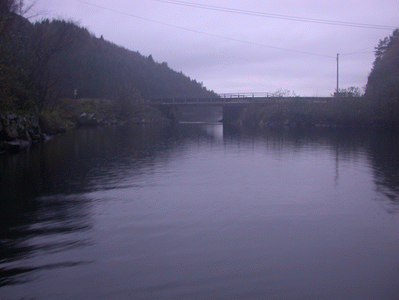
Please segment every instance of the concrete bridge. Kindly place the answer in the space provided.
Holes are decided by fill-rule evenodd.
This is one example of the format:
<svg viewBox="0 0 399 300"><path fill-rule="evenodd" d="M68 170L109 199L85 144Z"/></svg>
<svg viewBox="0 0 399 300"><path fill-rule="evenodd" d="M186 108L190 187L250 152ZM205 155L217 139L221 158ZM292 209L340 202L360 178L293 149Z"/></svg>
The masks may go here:
<svg viewBox="0 0 399 300"><path fill-rule="evenodd" d="M240 103L248 103L265 102L270 100L274 98L276 99L279 97L272 97L267 93L228 93L224 94L219 94L215 97L193 96L194 95L184 96L155 97L146 100L146 103L153 105L159 105L157 104L166 105L170 104L179 105L185 104L190 105L196 105L200 104L207 105L220 105Z"/></svg>
<svg viewBox="0 0 399 300"><path fill-rule="evenodd" d="M182 115L183 110L202 110L207 107L210 108L214 108L218 107L222 109L222 116L223 122L235 122L244 108L253 104L271 104L292 102L305 103L316 103L325 104L334 101L344 101L353 100L353 98L320 97L273 97L266 93L263 96L255 93L238 93L236 94L220 94L216 97L190 96L176 96L153 98L146 100L146 103L150 105L155 106L159 109L169 118L179 120L179 115Z"/></svg>

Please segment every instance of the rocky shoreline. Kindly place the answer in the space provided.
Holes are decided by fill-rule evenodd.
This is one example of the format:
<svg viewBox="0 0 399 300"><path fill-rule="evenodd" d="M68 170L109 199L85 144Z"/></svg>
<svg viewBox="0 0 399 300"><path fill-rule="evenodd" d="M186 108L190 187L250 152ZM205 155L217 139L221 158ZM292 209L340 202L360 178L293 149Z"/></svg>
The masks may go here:
<svg viewBox="0 0 399 300"><path fill-rule="evenodd" d="M39 125L39 119L37 116L28 114L21 115L17 115L12 112L6 112L0 114L0 153L9 152L17 152L24 148L29 147L33 143L37 143L50 138L47 133L43 133Z"/></svg>
<svg viewBox="0 0 399 300"><path fill-rule="evenodd" d="M69 127L90 127L113 125L122 125L126 123L136 123L138 124L160 122L167 122L166 118L162 119L158 116L152 116L148 115L135 118L129 121L112 118L106 119L97 119L93 113L82 113L78 116L73 117L70 121L70 126L68 127L65 122L57 122L48 117L34 115L27 113L19 115L13 112L0 112L0 154L9 153L16 153L23 149L35 144L51 139L56 135L66 133Z"/></svg>

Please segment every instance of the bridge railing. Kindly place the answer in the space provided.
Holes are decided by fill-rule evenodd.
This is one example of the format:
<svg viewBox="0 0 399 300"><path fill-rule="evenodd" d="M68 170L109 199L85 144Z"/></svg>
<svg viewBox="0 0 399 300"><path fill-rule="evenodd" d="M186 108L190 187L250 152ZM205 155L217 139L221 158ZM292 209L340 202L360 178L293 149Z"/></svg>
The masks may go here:
<svg viewBox="0 0 399 300"><path fill-rule="evenodd" d="M193 104L198 103L202 104L207 103L217 103L238 102L244 102L244 99L249 99L247 98L229 98L209 97L167 97L163 98L153 98L146 100L146 103L151 104L185 104L183 103L189 104Z"/></svg>
<svg viewBox="0 0 399 300"><path fill-rule="evenodd" d="M189 104L198 103L217 103L221 101L221 99L219 98L205 97L164 97L162 98L152 98L145 101L149 104L180 104L185 103Z"/></svg>
<svg viewBox="0 0 399 300"><path fill-rule="evenodd" d="M229 93L219 94L215 97L193 96L184 96L156 97L148 99L145 102L149 104L181 104L188 103L186 104L203 103L238 103L242 102L246 103L251 102L256 102L257 100L267 98L272 94L264 92L266 93Z"/></svg>
<svg viewBox="0 0 399 300"><path fill-rule="evenodd" d="M145 101L144 103L157 105L162 104L168 105L169 104L220 104L227 103L225 104L244 103L267 103L298 102L319 103L324 103L348 101L355 101L357 98L322 97L275 97L265 92L263 95L252 93L242 93L240 94L220 94L219 97L200 97L202 96L173 97L151 98Z"/></svg>
<svg viewBox="0 0 399 300"><path fill-rule="evenodd" d="M219 97L224 99L227 98L233 98L237 99L242 98L259 98L270 97L274 94L267 92L247 92L245 93L222 93L218 94Z"/></svg>

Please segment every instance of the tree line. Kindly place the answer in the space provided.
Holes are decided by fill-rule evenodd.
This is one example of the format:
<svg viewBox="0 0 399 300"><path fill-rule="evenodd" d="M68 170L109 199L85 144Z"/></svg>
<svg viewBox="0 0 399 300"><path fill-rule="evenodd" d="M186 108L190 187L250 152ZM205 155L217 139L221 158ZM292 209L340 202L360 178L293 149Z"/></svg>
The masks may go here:
<svg viewBox="0 0 399 300"><path fill-rule="evenodd" d="M378 44L375 48L375 60L370 74L369 75L366 87L365 98L369 100L372 104L373 110L372 112L374 117L378 120L382 120L385 122L399 124L399 29L395 29L391 35L380 40Z"/></svg>
<svg viewBox="0 0 399 300"><path fill-rule="evenodd" d="M380 40L378 45L375 48L375 60L370 74L368 78L368 82L366 88L366 96L379 102L382 101L399 101L399 29L395 29L391 35Z"/></svg>

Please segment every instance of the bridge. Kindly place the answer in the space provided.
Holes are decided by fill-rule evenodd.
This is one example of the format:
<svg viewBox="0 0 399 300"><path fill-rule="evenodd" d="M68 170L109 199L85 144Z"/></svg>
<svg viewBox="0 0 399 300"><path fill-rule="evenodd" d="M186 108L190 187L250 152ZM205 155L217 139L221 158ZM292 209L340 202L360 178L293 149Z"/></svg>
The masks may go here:
<svg viewBox="0 0 399 300"><path fill-rule="evenodd" d="M325 103L333 101L343 101L353 100L353 98L347 97L298 97L300 96L292 97L273 96L271 93L263 92L265 93L231 93L219 94L215 97L193 96L181 96L155 97L145 100L145 103L151 105L219 105L221 106L235 104L264 103L295 102L295 101L299 102L320 103Z"/></svg>
<svg viewBox="0 0 399 300"><path fill-rule="evenodd" d="M268 93L237 93L233 94L218 94L217 97L189 96L181 96L159 97L151 98L146 100L145 103L159 108L168 118L179 119L177 116L184 110L188 108L213 107L220 107L222 110L222 117L224 122L233 122L237 120L242 110L249 105L254 104L269 104L293 102L304 103L316 103L325 104L334 101L344 101L353 100L353 98L321 97L276 97Z"/></svg>
<svg viewBox="0 0 399 300"><path fill-rule="evenodd" d="M282 97L272 97L270 93L226 93L222 94L218 94L214 97L194 96L193 95L185 96L154 97L146 100L146 103L152 105L169 105L173 104L180 105L184 104L193 105L203 104L208 105L221 105L239 103L258 103L270 101L274 98L276 99Z"/></svg>

